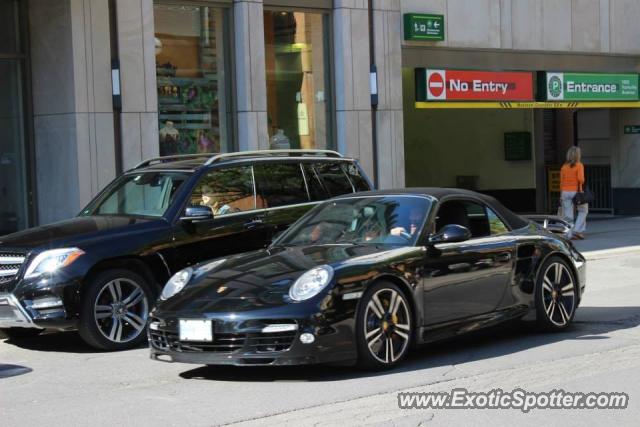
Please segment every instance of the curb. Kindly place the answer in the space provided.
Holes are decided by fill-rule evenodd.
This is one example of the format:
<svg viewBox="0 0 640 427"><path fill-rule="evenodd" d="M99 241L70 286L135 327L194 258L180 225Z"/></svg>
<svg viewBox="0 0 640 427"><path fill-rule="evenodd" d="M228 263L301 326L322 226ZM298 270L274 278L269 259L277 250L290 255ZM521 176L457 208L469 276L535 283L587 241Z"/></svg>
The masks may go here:
<svg viewBox="0 0 640 427"><path fill-rule="evenodd" d="M616 248L600 250L586 251L581 251L578 249L587 260L595 260L609 258L624 254L632 253L636 253L640 252L640 244L635 246L631 246Z"/></svg>

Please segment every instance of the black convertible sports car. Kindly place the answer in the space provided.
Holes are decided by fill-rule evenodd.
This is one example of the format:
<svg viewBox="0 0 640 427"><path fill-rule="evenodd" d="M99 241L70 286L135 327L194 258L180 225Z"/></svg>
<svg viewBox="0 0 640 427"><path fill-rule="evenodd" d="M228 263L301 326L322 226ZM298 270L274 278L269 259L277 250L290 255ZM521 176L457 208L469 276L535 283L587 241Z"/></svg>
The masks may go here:
<svg viewBox="0 0 640 427"><path fill-rule="evenodd" d="M150 317L149 335L152 359L202 364L263 365L284 365L354 361L373 369L397 364L413 346L518 318L534 321L542 330L564 330L573 319L585 286L585 260L571 242L509 211L493 198L466 190L425 188L361 193L335 198L313 208L266 249L207 262L181 271L170 279Z"/></svg>

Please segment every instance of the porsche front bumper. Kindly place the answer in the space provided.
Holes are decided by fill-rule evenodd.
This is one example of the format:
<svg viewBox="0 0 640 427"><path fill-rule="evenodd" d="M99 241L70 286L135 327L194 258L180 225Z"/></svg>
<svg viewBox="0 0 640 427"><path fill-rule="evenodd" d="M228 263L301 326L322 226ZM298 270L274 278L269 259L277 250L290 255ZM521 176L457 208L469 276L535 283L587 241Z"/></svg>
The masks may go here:
<svg viewBox="0 0 640 427"><path fill-rule="evenodd" d="M206 342L181 341L179 335L179 319L175 318L160 319L152 317L149 329L150 356L152 360L212 365L228 365L245 366L268 365L302 365L335 362L355 361L357 357L355 342L353 338L353 322L349 319L330 326L316 325L312 317L295 319L270 319L258 320L251 318L230 320L224 317L212 318L213 332L213 340ZM269 324L291 325L291 330L267 332ZM314 342L304 344L299 337L305 333L314 335Z"/></svg>

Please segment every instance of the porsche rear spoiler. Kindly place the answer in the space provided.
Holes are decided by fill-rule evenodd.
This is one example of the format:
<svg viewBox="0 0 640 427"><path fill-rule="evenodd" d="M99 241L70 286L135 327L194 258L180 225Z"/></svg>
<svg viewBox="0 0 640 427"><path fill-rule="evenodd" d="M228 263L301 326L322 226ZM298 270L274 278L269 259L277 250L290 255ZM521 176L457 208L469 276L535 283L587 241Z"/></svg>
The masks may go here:
<svg viewBox="0 0 640 427"><path fill-rule="evenodd" d="M531 220L537 223L546 229L552 232L558 234L565 235L571 230L572 224L568 221L562 217L558 216L550 215L525 215L524 218Z"/></svg>

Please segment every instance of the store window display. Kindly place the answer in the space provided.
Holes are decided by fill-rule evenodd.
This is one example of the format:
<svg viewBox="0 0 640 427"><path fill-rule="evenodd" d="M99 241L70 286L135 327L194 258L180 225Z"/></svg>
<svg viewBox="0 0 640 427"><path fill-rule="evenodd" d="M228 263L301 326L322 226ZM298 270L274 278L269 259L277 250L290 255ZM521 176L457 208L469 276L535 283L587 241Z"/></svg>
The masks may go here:
<svg viewBox="0 0 640 427"><path fill-rule="evenodd" d="M165 2L154 3L155 47L159 121L160 155L227 152L232 151L231 116L229 105L229 94L228 27L228 11L224 8Z"/></svg>
<svg viewBox="0 0 640 427"><path fill-rule="evenodd" d="M271 148L291 148L318 149L333 148L331 128L332 114L330 91L329 32L330 17L327 13L294 11L268 10L264 14L268 128Z"/></svg>

